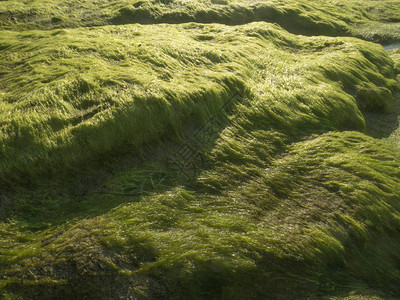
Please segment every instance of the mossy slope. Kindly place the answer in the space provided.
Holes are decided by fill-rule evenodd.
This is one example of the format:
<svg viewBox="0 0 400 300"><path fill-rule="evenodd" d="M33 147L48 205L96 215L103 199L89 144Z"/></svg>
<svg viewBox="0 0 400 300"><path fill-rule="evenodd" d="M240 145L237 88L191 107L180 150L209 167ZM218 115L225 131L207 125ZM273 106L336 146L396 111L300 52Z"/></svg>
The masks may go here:
<svg viewBox="0 0 400 300"><path fill-rule="evenodd" d="M154 141L167 132L180 132L183 120L190 117L200 123L211 115L237 92L251 99L244 102L240 108L258 127L279 129L290 135L305 135L318 131L337 129L363 129L364 123L359 107L365 110L386 110L391 100L391 90L396 89L392 62L385 54L381 47L351 39L303 38L287 34L276 26L256 23L240 27L190 24L186 25L132 26L17 33L9 31L3 32L1 45L3 71L2 77L1 112L2 135L1 139L3 163L0 168L0 178L5 184L28 174L32 178L40 174L74 166L89 159L98 160L100 156L125 146L140 148L143 144Z"/></svg>
<svg viewBox="0 0 400 300"><path fill-rule="evenodd" d="M353 35L380 42L398 41L396 28L399 17L399 1L364 2L254 1L11 1L0 1L0 249L0 295L7 299L126 299L130 298L225 299L280 299L365 296L399 297L400 154L396 131L387 140L367 137L365 117L369 112L395 115L399 88L399 50L386 52L381 46L353 38L296 36L284 30L311 35ZM179 23L188 21L229 24L197 24L109 25L137 23ZM367 35L371 26L378 31L373 35ZM249 23L259 20L280 24ZM182 148L190 153L182 160Z"/></svg>
<svg viewBox="0 0 400 300"><path fill-rule="evenodd" d="M389 295L399 295L398 239L400 183L398 146L350 130L365 131L364 111L386 111L391 108L392 93L398 90L394 65L381 46L351 38L303 37L290 34L279 27L261 22L240 26L187 24L181 25L132 25L47 31L1 32L2 92L1 96L2 150L1 181L9 190L2 195L2 206L8 208L7 221L1 224L1 289L4 297L38 298L110 298L131 296L161 298L287 298L343 293L371 288ZM193 131L213 116L220 121L215 138L201 146L205 162L189 184L166 160ZM96 180L90 184L81 183L85 175ZM57 174L55 179L42 179L43 175ZM13 201L4 205L7 196Z"/></svg>
<svg viewBox="0 0 400 300"><path fill-rule="evenodd" d="M110 201L127 203L97 217L87 218L33 233L13 224L3 226L4 231L12 229L15 235L8 234L8 249L3 249L3 266L8 266L3 274L3 284L8 292L35 299L52 298L91 297L107 299L116 295L145 295L156 298L177 298L198 299L213 297L227 299L256 298L302 298L308 295L324 295L371 288L384 290L386 295L398 295L399 271L396 266L399 260L398 238L400 185L398 170L399 163L398 148L356 132L326 134L289 147L288 154L264 169L250 161L245 164L226 163L224 170L235 169L247 174L239 188L231 188L217 193L205 192L213 182L220 184L218 178L223 174L203 173L195 190L180 187L134 200L131 196L108 193L89 195L80 199L95 206L103 198ZM124 182L136 172L129 170L107 184L116 189L116 182ZM60 202L61 195L54 198Z"/></svg>

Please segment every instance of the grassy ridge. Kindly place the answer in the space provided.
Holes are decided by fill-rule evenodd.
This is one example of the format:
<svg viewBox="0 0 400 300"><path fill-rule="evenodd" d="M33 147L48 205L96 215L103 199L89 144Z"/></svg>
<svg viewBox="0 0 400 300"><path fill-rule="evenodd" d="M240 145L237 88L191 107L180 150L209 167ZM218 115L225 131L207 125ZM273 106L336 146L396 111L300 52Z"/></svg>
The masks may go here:
<svg viewBox="0 0 400 300"><path fill-rule="evenodd" d="M200 124L237 91L248 95L252 102L240 108L264 128L272 127L285 132L297 128L293 135L336 129L364 129L363 119L357 105L366 110L386 110L391 100L391 90L396 89L392 62L380 47L354 40L297 37L286 33L275 26L258 23L241 27L229 27L218 25L144 26L131 26L18 33L9 31L2 34L2 92L1 96L2 154L5 162L0 166L0 177L4 183L28 175L34 177L41 173L67 168L125 146L140 148L142 144L154 141L167 132L180 132L183 120L190 116ZM174 46L169 42L174 37Z"/></svg>
<svg viewBox="0 0 400 300"><path fill-rule="evenodd" d="M226 68L244 69L231 58L227 63L211 67L215 60L222 59L218 50L205 46L181 33L180 43L171 48L168 35L156 42L150 34L144 34L142 27L116 28L98 30L56 31L44 37L42 32L17 34L10 32L4 36L4 53L10 54L3 57L8 72L3 75L4 89L3 98L3 144L7 150L3 152L10 164L9 169L25 169L36 160L41 161L36 171L42 166L55 164L58 169L60 163L79 161L114 149L125 144L139 146L156 138L167 129L177 130L184 116L197 112L200 119L237 89L243 89L242 79ZM27 161L11 158L20 150ZM27 155L21 141L28 143L31 153ZM21 65L12 71L7 65ZM179 30L170 29L170 34L179 34ZM154 29L167 33L162 26ZM131 38L131 44L124 43L127 38ZM28 73L29 82L24 81ZM197 49L192 48L196 43Z"/></svg>
<svg viewBox="0 0 400 300"><path fill-rule="evenodd" d="M382 2L368 1L359 2L351 1L320 1L313 3L306 1L213 1L139 1L135 0L113 1L46 1L39 0L27 1L8 0L0 2L0 27L14 30L63 28L74 27L107 25L111 24L152 23L180 23L185 22L218 23L235 25L258 21L273 22L292 32L310 35L322 34L327 35L336 35L351 34L378 42L391 42L399 40L398 31L388 30L385 26L397 28L400 17L398 10L398 1L386 1Z"/></svg>
<svg viewBox="0 0 400 300"><path fill-rule="evenodd" d="M47 31L2 32L2 58L2 153L1 178L14 192L3 195L13 199L7 215L9 221L1 224L1 290L6 297L54 298L135 296L161 298L244 298L287 297L355 292L361 293L368 288L385 291L386 295L398 295L397 243L399 212L398 147L352 131L325 133L329 131L365 130L363 111L390 111L393 93L398 89L394 64L381 46L351 38L303 37L290 34L275 25L254 23L242 26L185 24L181 25L133 25ZM207 163L192 185L185 186L165 161L171 148L185 138L188 121L196 128L213 115L220 114L219 107L237 92L244 96L223 113L228 120L204 153ZM42 174L59 173L68 168L67 174L80 174L81 164L96 165L99 160L108 166L89 173L97 182L80 185L83 177L75 179L60 175L51 181L40 178ZM112 161L122 149L131 151L132 161ZM28 178L32 183L28 190L22 187ZM141 151L144 144L149 150Z"/></svg>
<svg viewBox="0 0 400 300"><path fill-rule="evenodd" d="M344 298L350 296L363 299L399 298L400 157L398 128L399 50L384 51L381 46L354 38L294 35L286 31L305 34L352 35L379 42L398 41L399 1L330 2L228 1L18 1L0 1L0 264L0 297L7 299L129 299L245 299ZM171 162L188 145L195 150L177 170ZM138 25L129 23L179 23L189 21L204 23ZM371 124L371 113L386 125ZM258 20L279 23L274 25L263 22L249 23Z"/></svg>

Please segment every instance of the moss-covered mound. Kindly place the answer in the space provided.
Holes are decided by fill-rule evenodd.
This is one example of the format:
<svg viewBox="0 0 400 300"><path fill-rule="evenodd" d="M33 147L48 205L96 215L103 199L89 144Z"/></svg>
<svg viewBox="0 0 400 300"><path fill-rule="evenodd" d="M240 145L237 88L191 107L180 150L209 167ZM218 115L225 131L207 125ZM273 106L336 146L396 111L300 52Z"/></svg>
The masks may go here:
<svg viewBox="0 0 400 300"><path fill-rule="evenodd" d="M352 30L364 22L395 21L400 7L396 1L354 3L306 2L162 1L74 1L2 1L0 47L0 296L9 299L242 299L360 298L400 297L400 207L399 50L386 51L382 46L351 37L311 36L323 34L365 36ZM198 22L180 24L144 24L108 25L127 23L178 23L184 21ZM278 25L254 20L274 21ZM294 35L301 32L310 36Z"/></svg>
<svg viewBox="0 0 400 300"><path fill-rule="evenodd" d="M214 114L238 92L242 98L237 108L249 123L254 118L251 128L274 129L297 138L311 133L337 129L364 129L364 122L359 107L365 110L386 110L392 101L391 90L396 88L392 62L381 47L351 39L323 38L304 38L291 35L274 26L263 23L254 23L246 26L232 27L217 25L195 25L113 26L105 28L23 32L3 31L2 36L2 64L1 125L2 131L1 142L3 163L0 167L0 180L4 183L22 178L28 174L33 176L72 167L126 146L140 148L143 144L157 141L161 136L181 132L187 118L196 120L199 125Z"/></svg>

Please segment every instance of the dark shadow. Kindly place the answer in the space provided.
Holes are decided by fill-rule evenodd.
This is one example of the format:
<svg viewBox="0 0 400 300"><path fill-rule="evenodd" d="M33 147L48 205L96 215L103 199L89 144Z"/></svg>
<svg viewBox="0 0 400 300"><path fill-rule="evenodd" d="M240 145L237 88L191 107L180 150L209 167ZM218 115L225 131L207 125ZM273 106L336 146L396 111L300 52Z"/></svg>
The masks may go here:
<svg viewBox="0 0 400 300"><path fill-rule="evenodd" d="M174 24L193 22L204 24L208 24L215 23L227 25L243 25L248 23L261 21L278 24L286 30L294 34L299 34L311 36L316 35L325 35L330 36L347 35L346 27L342 25L319 22L302 14L301 10L291 9L287 9L283 12L272 5L262 4L257 4L247 7L242 7L233 5L200 10L193 13L189 11L172 11L170 10L153 12L146 6L138 6L124 7L119 9L115 16L108 20L109 23L114 25L133 24L137 23L142 24L159 24L163 23Z"/></svg>
<svg viewBox="0 0 400 300"><path fill-rule="evenodd" d="M394 100L389 109L389 113L379 112L364 112L364 116L366 124L366 134L372 137L377 138L387 138L395 131L399 128L400 106L400 94L396 93L393 96Z"/></svg>
<svg viewBox="0 0 400 300"><path fill-rule="evenodd" d="M386 138L390 136L399 126L399 114L392 114L378 113L368 112L364 114L366 125L366 134L372 137L377 138Z"/></svg>

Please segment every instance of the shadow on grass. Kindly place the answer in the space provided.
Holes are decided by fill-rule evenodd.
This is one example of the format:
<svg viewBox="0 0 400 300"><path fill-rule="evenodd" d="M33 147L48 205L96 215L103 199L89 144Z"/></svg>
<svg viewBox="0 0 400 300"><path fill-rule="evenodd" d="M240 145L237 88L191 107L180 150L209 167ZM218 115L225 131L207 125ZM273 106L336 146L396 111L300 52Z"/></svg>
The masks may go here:
<svg viewBox="0 0 400 300"><path fill-rule="evenodd" d="M54 176L28 180L24 186L19 186L12 192L0 193L1 220L16 219L27 225L27 229L35 231L42 230L73 220L88 218L103 214L120 205L126 203L139 202L143 197L165 192L177 186L183 186L190 187L202 170L211 167L206 156L213 148L221 132L233 119L232 115L239 114L235 109L235 105L242 100L243 96L237 93L227 100L217 112L212 115L204 122L200 122L188 116L184 123L184 129L176 136L165 138L153 144L147 145L142 149L125 149L104 155L100 163L88 164L80 169L63 172Z"/></svg>
<svg viewBox="0 0 400 300"><path fill-rule="evenodd" d="M365 112L364 116L366 124L366 134L372 137L377 138L387 138L393 134L399 127L400 107L400 95L396 94L394 97L394 101L390 110L390 113L385 113Z"/></svg>
<svg viewBox="0 0 400 300"><path fill-rule="evenodd" d="M399 126L399 115L397 114L373 113L369 112L364 114L365 119L366 123L366 133L370 136L376 138L388 138Z"/></svg>
<svg viewBox="0 0 400 300"><path fill-rule="evenodd" d="M139 6L122 7L118 11L109 21L112 25L133 24L137 23L142 24L159 24L163 23L174 24L193 22L206 24L209 23L216 23L228 25L241 25L259 21L264 21L272 23L277 23L288 31L295 34L310 35L326 35L330 36L345 35L347 31L346 26L338 23L332 23L316 22L313 18L301 13L300 10L289 8L283 11L273 5L267 4L259 4L246 7L231 5L227 7L219 8L212 7L205 9L200 9L193 11L189 9L178 11L168 10L164 11L153 7L153 10L148 7L139 5Z"/></svg>

